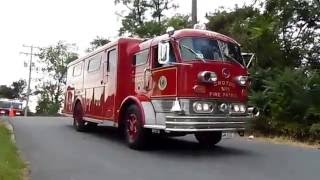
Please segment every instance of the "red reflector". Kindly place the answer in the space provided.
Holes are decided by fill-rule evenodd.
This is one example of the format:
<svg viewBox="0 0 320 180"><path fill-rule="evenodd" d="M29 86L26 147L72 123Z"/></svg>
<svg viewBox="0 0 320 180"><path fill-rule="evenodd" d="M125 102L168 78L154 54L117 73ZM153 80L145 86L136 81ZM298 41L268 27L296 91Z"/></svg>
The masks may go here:
<svg viewBox="0 0 320 180"><path fill-rule="evenodd" d="M193 88L194 92L197 93L206 93L206 87L204 86L199 85L195 85Z"/></svg>

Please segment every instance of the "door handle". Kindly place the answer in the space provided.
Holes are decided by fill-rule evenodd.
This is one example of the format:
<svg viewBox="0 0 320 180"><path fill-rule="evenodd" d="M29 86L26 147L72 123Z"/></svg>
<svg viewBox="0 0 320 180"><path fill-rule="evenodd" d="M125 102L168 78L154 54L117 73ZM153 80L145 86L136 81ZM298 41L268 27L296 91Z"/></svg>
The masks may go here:
<svg viewBox="0 0 320 180"><path fill-rule="evenodd" d="M147 79L146 76L147 72L151 72L152 71L148 68L145 68L144 71L143 83L144 81L143 85L144 83L144 88L145 90L149 90L149 80L147 83Z"/></svg>

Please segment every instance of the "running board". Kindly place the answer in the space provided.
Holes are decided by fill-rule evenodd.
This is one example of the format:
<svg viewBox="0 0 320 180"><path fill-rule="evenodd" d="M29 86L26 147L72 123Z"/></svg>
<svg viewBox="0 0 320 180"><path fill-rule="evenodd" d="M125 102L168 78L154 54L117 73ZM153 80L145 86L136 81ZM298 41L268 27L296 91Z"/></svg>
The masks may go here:
<svg viewBox="0 0 320 180"><path fill-rule="evenodd" d="M99 125L100 126L105 126L118 127L118 123L113 122L115 121L107 120L102 120L86 117L84 117L84 119L85 121L95 123Z"/></svg>

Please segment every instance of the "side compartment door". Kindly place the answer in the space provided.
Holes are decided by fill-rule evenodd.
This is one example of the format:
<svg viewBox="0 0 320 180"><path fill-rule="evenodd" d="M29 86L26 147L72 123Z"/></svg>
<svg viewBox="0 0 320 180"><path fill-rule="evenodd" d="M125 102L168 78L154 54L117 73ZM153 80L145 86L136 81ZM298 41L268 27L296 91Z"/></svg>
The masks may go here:
<svg viewBox="0 0 320 180"><path fill-rule="evenodd" d="M117 85L117 72L118 56L118 52L116 48L114 48L105 51L104 61L103 66L104 66L103 81L104 86L103 111L102 111L105 117L110 120L114 120L115 97L116 93Z"/></svg>
<svg viewBox="0 0 320 180"><path fill-rule="evenodd" d="M102 54L99 53L91 57L86 60L86 71L84 80L85 92L85 98L86 96L85 105L85 116L93 118L102 119L103 119L102 114L102 109L101 100L103 96L103 93L104 87L101 82L101 77L103 73L102 63L101 58L102 60Z"/></svg>
<svg viewBox="0 0 320 180"><path fill-rule="evenodd" d="M72 113L73 109L74 101L75 97L80 96L82 96L83 92L83 61L80 62L68 68L67 77L67 81L65 99L65 108L64 108L66 113Z"/></svg>

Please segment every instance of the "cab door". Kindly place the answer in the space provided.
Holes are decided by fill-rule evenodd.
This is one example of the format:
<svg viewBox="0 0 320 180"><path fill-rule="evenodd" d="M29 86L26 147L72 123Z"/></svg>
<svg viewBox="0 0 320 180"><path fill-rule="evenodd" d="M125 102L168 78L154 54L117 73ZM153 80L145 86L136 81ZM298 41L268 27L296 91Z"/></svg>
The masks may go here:
<svg viewBox="0 0 320 180"><path fill-rule="evenodd" d="M152 73L151 80L152 78L151 85L152 87L150 92L151 98L175 98L177 95L177 65L171 64L166 65L162 65L158 63L158 51L159 47L160 46L156 45L151 47L151 60L152 64L151 75ZM172 44L170 42L169 61L173 63L176 62L176 58Z"/></svg>
<svg viewBox="0 0 320 180"><path fill-rule="evenodd" d="M145 49L135 53L135 54L132 62L134 71L133 72L134 79L135 85L135 93L137 94L150 96L150 91L152 88L152 76L149 61L149 49Z"/></svg>
<svg viewBox="0 0 320 180"><path fill-rule="evenodd" d="M116 79L117 81L117 72L118 56L118 52L116 48L112 48L114 49L109 49L105 51L104 62L103 64L104 68L103 79L101 83L104 85L103 107L102 111L106 119L110 120L114 120L115 96L117 84Z"/></svg>

